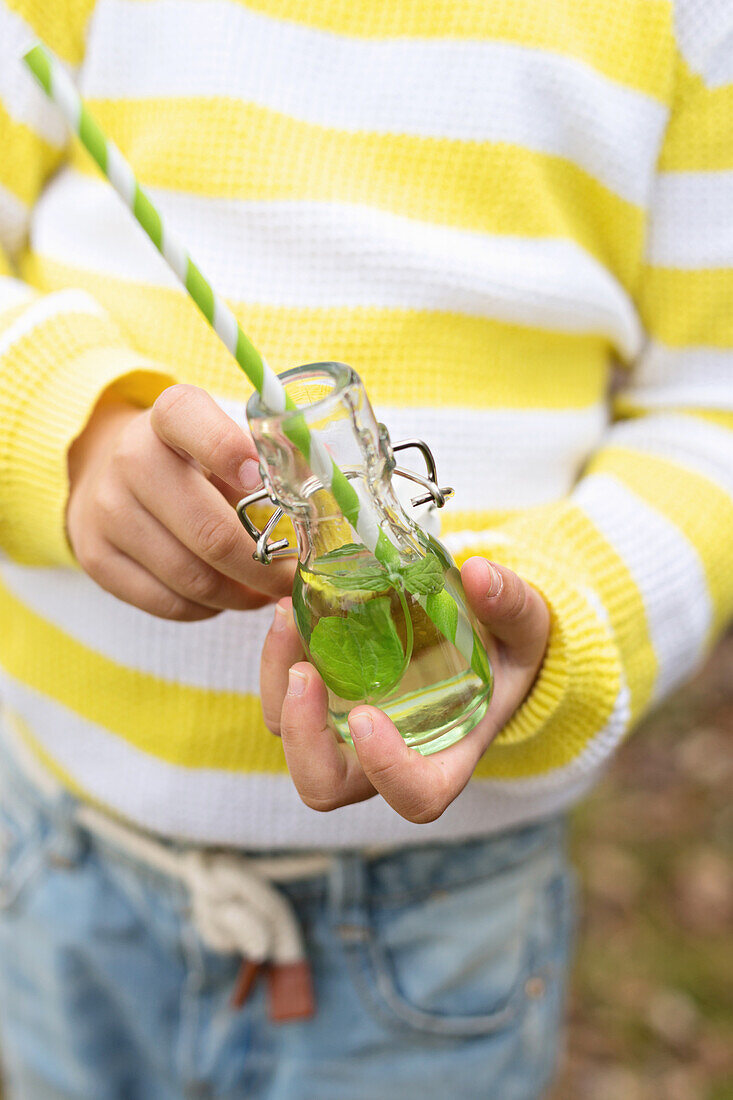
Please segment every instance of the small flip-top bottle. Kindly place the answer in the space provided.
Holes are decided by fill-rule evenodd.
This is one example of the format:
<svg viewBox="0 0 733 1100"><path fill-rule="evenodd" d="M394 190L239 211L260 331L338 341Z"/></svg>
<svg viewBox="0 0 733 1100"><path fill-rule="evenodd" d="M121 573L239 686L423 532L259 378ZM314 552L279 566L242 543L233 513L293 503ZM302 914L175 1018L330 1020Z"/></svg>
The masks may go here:
<svg viewBox="0 0 733 1100"><path fill-rule="evenodd" d="M475 618L466 602L458 570L445 548L412 520L401 506L391 481L395 471L416 483L422 490L412 503L442 505L451 491L438 488L432 456L426 445L415 439L392 446L385 426L378 424L359 375L342 363L319 363L289 370L279 377L298 409L274 414L255 393L247 405L248 422L257 448L265 488L241 501L236 510L257 545L255 557L266 565L276 554L287 553L287 540L270 541L270 535L284 511L291 520L297 536L298 565L293 590L294 618L310 659L328 687L331 721L343 740L350 741L347 716L354 706L364 701L385 710L409 745L427 754L454 743L473 728L486 711L492 692L492 673ZM358 496L358 521L349 522L335 499L321 460L321 477L314 473L313 447L307 460L302 447L304 437L320 441L319 453L332 459ZM407 447L419 447L427 464L427 477L397 468L394 453ZM253 525L246 509L268 497L279 506L262 532Z"/></svg>

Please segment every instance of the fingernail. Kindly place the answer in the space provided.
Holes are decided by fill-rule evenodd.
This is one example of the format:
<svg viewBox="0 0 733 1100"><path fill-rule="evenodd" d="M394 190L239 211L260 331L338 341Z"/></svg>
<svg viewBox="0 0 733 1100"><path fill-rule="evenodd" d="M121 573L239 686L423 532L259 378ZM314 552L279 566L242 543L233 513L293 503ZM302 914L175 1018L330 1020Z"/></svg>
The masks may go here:
<svg viewBox="0 0 733 1100"><path fill-rule="evenodd" d="M351 733L355 740L364 740L373 734L373 723L369 712L357 712L349 716L348 720Z"/></svg>
<svg viewBox="0 0 733 1100"><path fill-rule="evenodd" d="M246 492L251 492L258 488L262 483L262 479L260 475L258 463L253 459L247 459L241 465L239 471L239 476L241 484Z"/></svg>
<svg viewBox="0 0 733 1100"><path fill-rule="evenodd" d="M288 609L282 606L278 603L275 608L275 613L272 625L272 632L280 632L284 630L288 624L289 614Z"/></svg>
<svg viewBox="0 0 733 1100"><path fill-rule="evenodd" d="M288 695L293 696L300 696L304 693L306 685L306 678L304 674L292 668L289 671Z"/></svg>
<svg viewBox="0 0 733 1100"><path fill-rule="evenodd" d="M492 562L487 562L489 573L489 584L486 594L487 598L493 598L499 595L503 588L503 577Z"/></svg>

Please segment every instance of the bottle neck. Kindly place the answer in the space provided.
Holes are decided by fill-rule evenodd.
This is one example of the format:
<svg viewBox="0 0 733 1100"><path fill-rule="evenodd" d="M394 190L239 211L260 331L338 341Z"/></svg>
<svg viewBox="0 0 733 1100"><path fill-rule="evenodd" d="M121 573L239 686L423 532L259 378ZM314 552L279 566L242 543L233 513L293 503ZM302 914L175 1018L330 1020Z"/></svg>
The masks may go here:
<svg viewBox="0 0 733 1100"><path fill-rule="evenodd" d="M402 509L391 483L395 461L386 429L377 422L361 381L352 369L340 364L326 363L297 368L282 375L288 394L297 409L275 414L268 412L255 394L248 405L248 418L260 459L260 466L269 495L282 507L296 528L300 561L355 543L378 555L380 561L420 552L419 531Z"/></svg>
<svg viewBox="0 0 733 1100"><path fill-rule="evenodd" d="M364 530L372 531L374 540L378 535L384 551L385 540L395 548L396 554L408 560L424 552L419 530L405 512L394 490L390 471L385 470L377 481L367 483L363 478L354 478L351 482L359 497L359 533L355 530L339 510L331 494L321 489L310 498L307 508L287 509L297 534L299 558L304 564L334 551L355 545L362 549L368 540L363 537ZM374 552L374 545L367 545L367 550Z"/></svg>

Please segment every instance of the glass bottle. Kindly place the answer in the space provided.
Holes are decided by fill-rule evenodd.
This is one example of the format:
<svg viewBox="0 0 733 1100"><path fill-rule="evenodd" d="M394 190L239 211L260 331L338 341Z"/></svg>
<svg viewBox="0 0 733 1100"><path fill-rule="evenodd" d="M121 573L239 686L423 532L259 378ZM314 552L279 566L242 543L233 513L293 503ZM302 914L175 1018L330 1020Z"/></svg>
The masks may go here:
<svg viewBox="0 0 733 1100"><path fill-rule="evenodd" d="M466 602L458 569L443 546L413 521L398 500L392 478L396 471L422 487L423 493L412 503L443 502L452 491L438 489L432 455L424 442L413 440L392 446L385 426L378 424L359 375L343 363L317 363L290 370L278 376L298 410L273 413L256 392L247 405L248 422L257 448L264 489L240 501L236 510L257 545L254 557L266 564L276 555L288 552L286 538L270 542L270 535L285 512L297 535L298 564L293 589L294 617L309 658L326 682L332 726L345 741L350 742L347 715L363 701L385 710L409 745L426 754L452 745L473 728L485 713L492 692L492 674L473 614ZM314 472L301 450L305 423L309 438L317 438L359 497L359 530L347 521L332 492ZM397 468L394 452L411 446L420 448L428 466L428 477ZM261 532L253 524L247 509L269 497L279 507Z"/></svg>

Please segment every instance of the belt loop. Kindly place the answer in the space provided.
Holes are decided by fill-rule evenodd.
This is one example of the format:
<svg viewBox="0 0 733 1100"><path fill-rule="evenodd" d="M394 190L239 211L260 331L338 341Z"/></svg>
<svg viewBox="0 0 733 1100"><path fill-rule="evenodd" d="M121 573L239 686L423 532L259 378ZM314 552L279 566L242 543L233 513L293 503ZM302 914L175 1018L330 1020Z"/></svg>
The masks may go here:
<svg viewBox="0 0 733 1100"><path fill-rule="evenodd" d="M344 941L363 940L368 929L367 912L368 886L366 862L361 852L349 850L334 855L333 862L329 877L329 901L333 923Z"/></svg>
<svg viewBox="0 0 733 1100"><path fill-rule="evenodd" d="M88 847L87 838L77 823L75 817L78 802L76 798L65 790L59 790L53 801L46 804L46 811L52 824L52 830L46 842L46 857L52 865L63 868L70 868L78 863Z"/></svg>

